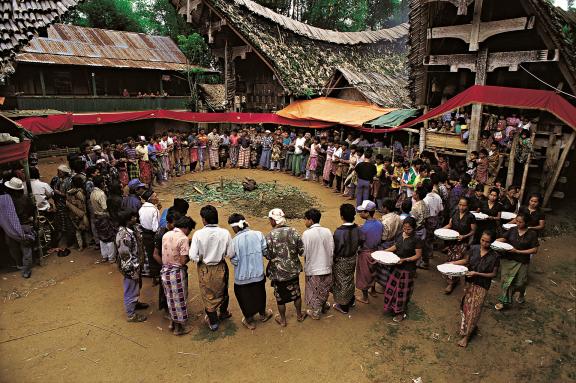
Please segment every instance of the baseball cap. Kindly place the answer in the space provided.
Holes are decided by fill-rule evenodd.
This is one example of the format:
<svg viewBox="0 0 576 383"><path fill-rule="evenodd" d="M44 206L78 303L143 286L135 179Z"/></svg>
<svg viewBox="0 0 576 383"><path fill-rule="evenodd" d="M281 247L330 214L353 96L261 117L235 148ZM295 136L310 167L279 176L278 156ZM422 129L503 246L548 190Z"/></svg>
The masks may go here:
<svg viewBox="0 0 576 383"><path fill-rule="evenodd" d="M376 204L373 202L369 200L364 200L361 205L356 208L357 212L366 211L374 211L376 208Z"/></svg>

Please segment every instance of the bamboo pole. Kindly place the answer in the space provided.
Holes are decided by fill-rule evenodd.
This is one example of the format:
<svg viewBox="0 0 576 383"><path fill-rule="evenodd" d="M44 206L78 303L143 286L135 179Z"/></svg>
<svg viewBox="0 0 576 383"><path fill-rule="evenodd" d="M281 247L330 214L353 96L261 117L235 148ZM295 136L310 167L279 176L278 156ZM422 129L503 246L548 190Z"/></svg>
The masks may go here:
<svg viewBox="0 0 576 383"><path fill-rule="evenodd" d="M519 201L522 201L525 190L525 186L527 179L529 169L533 151L532 149L528 155L524 168L520 191L519 196ZM530 139L531 143L531 147L533 148L536 132L536 130L533 130Z"/></svg>
<svg viewBox="0 0 576 383"><path fill-rule="evenodd" d="M508 187L513 184L514 178L514 173L516 148L518 140L519 140L519 135L515 135L512 144L508 160L508 167L506 183L506 187Z"/></svg>
<svg viewBox="0 0 576 383"><path fill-rule="evenodd" d="M576 132L572 132L566 143L556 167L554 171L554 174L546 190L543 203L543 207L546 207L553 192L557 182L560 174L563 168L570 149L573 144L576 137Z"/></svg>

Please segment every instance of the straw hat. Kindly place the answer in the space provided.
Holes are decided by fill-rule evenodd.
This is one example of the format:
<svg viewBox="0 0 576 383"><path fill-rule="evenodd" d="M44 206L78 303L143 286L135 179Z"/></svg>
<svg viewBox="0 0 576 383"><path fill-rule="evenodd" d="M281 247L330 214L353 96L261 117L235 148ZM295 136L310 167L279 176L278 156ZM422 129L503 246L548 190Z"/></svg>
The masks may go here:
<svg viewBox="0 0 576 383"><path fill-rule="evenodd" d="M24 188L22 180L16 177L14 177L8 181L4 183L4 186L10 189L15 190L23 190Z"/></svg>

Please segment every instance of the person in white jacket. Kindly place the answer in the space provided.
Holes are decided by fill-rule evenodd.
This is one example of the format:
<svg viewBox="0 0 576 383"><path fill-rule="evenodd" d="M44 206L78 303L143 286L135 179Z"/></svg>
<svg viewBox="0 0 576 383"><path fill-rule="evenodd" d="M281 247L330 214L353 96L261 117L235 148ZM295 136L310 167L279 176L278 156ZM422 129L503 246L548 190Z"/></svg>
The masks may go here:
<svg viewBox="0 0 576 383"><path fill-rule="evenodd" d="M332 268L334 245L334 241L331 231L327 228L320 226L321 212L316 209L310 209L304 213L305 220L305 224L308 229L303 233L302 238L304 249L305 267L304 265L305 277L305 300L308 308L306 312L312 319L320 320L320 314L325 312L331 307L327 302L332 282Z"/></svg>

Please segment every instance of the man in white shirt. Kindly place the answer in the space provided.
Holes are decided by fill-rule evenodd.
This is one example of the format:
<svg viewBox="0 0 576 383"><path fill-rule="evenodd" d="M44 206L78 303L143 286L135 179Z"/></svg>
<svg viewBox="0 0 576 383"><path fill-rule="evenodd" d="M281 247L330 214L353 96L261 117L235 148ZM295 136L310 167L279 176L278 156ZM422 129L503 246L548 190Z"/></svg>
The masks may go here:
<svg viewBox="0 0 576 383"><path fill-rule="evenodd" d="M303 233L302 238L304 249L305 267L304 265L306 287L305 288L305 296L306 304L308 308L306 312L311 318L316 320L320 319L320 314L325 312L331 307L327 302L332 283L332 267L334 247L334 242L332 234L329 229L320 226L321 212L316 209L310 209L304 213L305 220L305 224L308 229Z"/></svg>
<svg viewBox="0 0 576 383"><path fill-rule="evenodd" d="M422 257L417 263L417 267L424 269L429 269L429 260L433 253L434 235L435 230L440 227L442 217L442 213L444 209L442 199L439 194L434 191L439 183L439 175L433 172L430 176L430 180L424 180L422 186L427 192L424 202L428 207L430 215L426 220L425 225L426 231L426 235Z"/></svg>
<svg viewBox="0 0 576 383"><path fill-rule="evenodd" d="M224 258L231 254L232 238L229 231L218 226L218 212L214 206L208 205L199 210L204 227L194 233L190 248L189 259L197 264L199 286L206 313L205 320L210 330L214 331L218 329L220 321L232 316L228 309L229 300L228 289L229 270Z"/></svg>
<svg viewBox="0 0 576 383"><path fill-rule="evenodd" d="M154 283L159 283L161 265L153 258L154 248L154 237L159 228L159 224L160 214L159 210L161 207L157 194L150 189L149 189L142 194L142 199L145 201L138 211L139 220L142 230L142 242L145 252L147 260L143 267L142 274L154 278Z"/></svg>
<svg viewBox="0 0 576 383"><path fill-rule="evenodd" d="M44 182L40 181L40 175L39 170L35 167L30 167L31 189L33 195L35 199L36 206L39 211L45 211L50 208L50 204L48 200L53 197L54 192L50 185Z"/></svg>
<svg viewBox="0 0 576 383"><path fill-rule="evenodd" d="M303 155L303 149L305 145L306 139L307 138L303 137L301 132L297 132L297 137L294 143L295 151L294 149L293 167L292 171L295 176L299 177L302 172L302 168L301 164Z"/></svg>

